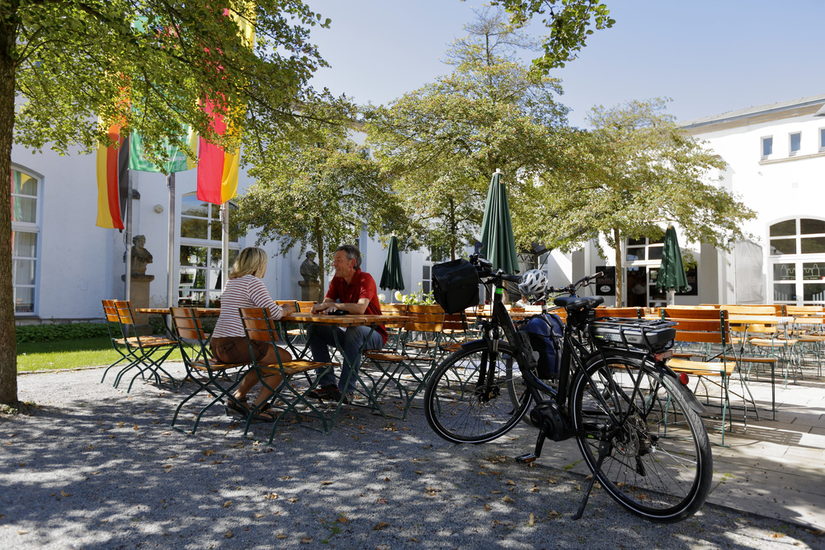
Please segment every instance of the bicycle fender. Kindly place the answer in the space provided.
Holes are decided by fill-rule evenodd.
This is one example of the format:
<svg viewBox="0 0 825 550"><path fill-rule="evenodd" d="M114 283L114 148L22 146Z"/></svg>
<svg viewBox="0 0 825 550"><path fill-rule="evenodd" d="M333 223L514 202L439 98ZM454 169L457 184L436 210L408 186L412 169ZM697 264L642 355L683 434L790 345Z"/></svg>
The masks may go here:
<svg viewBox="0 0 825 550"><path fill-rule="evenodd" d="M660 377L668 376L673 379L676 387L689 406L698 414L702 415L705 414L706 410L703 404L699 401L691 390L680 382L679 378L673 370L668 367L665 363L657 361L647 363L650 365L659 373Z"/></svg>

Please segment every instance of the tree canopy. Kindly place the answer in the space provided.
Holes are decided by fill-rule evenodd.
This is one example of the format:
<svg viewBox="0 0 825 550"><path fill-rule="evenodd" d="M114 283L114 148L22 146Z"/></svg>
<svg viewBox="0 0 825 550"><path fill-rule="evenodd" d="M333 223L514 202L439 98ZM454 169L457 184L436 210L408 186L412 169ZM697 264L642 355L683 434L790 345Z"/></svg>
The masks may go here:
<svg viewBox="0 0 825 550"><path fill-rule="evenodd" d="M634 101L622 106L610 108L595 107L589 119L595 130L580 133L578 146L583 169L570 180L556 183L566 186L567 192L548 195L545 208L553 214L552 239L557 246L570 250L602 235L615 251L617 277L621 277L623 239L661 237L669 223L678 225L689 240L726 248L731 242L742 237L741 223L754 216L754 212L711 179L726 166L723 160L683 133L665 111L666 100L656 99L647 101ZM621 302L621 280L617 280L617 303Z"/></svg>
<svg viewBox="0 0 825 550"><path fill-rule="evenodd" d="M520 226L520 212L532 208L531 195L535 192L536 175L562 163L556 152L557 131L565 123L565 109L554 100L559 92L556 80L535 74L515 59L514 50L529 45L504 18L503 13L484 13L475 24L468 26L469 37L458 41L448 55L455 71L419 89L408 93L387 107L376 108L367 113L368 142L397 193L401 205L411 221L409 228L413 244L433 250L447 250L453 258L460 247L471 243L478 237L486 188L495 169L502 169L509 190L518 199L510 201L518 244L523 247L535 239L525 224Z"/></svg>

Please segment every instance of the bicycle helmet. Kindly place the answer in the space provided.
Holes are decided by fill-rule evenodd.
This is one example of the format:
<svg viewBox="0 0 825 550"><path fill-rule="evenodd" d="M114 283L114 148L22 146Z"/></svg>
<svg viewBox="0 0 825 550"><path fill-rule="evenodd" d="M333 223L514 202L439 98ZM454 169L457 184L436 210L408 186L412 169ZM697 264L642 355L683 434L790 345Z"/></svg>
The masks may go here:
<svg viewBox="0 0 825 550"><path fill-rule="evenodd" d="M548 286L548 282L546 274L544 271L537 269L532 269L525 272L522 276L518 286L521 294L528 297L532 296L540 298L544 297L547 291Z"/></svg>

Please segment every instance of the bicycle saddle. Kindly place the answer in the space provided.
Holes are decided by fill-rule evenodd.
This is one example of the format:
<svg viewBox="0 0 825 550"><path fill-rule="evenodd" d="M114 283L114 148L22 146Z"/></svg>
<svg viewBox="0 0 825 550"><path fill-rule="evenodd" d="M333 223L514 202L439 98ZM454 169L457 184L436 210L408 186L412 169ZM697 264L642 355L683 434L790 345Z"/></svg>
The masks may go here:
<svg viewBox="0 0 825 550"><path fill-rule="evenodd" d="M587 296L583 297L573 296L559 296L554 299L554 304L558 306L563 307L566 309L592 309L604 302L604 298L599 296Z"/></svg>

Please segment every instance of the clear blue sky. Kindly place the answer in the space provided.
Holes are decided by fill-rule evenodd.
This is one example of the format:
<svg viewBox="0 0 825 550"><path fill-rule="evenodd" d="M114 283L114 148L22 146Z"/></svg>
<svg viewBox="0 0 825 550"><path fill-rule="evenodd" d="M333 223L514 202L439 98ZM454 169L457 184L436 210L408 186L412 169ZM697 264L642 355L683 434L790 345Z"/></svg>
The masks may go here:
<svg viewBox="0 0 825 550"><path fill-rule="evenodd" d="M561 102L574 110L570 115L571 124L585 125L585 117L592 105L615 105L633 99L672 97L669 110L680 122L756 105L785 101L825 93L825 72L822 61L825 42L825 0L797 0L782 2L759 0L605 0L617 24L591 36L589 44L567 68L551 74L562 79L564 91ZM361 103L385 104L451 70L441 62L449 43L464 34L463 26L474 19L473 10L485 5L479 0L308 0L311 6L333 20L331 29L314 31L314 39L332 68L319 71L313 84L328 87L335 93L345 93ZM530 30L541 31L541 27L533 25Z"/></svg>

